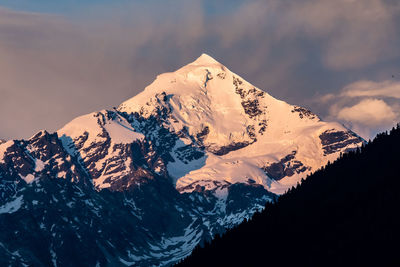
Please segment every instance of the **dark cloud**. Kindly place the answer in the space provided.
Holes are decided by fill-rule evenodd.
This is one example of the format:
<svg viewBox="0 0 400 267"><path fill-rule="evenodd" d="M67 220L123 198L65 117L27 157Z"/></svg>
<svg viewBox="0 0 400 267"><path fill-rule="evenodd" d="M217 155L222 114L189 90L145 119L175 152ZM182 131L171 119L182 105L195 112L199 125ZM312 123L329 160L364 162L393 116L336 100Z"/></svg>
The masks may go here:
<svg viewBox="0 0 400 267"><path fill-rule="evenodd" d="M144 2L134 1L122 4L98 5L66 17L29 13L0 9L0 71L1 75L0 92L0 138L27 137L42 128L55 130L76 116L97 110L114 106L139 92L154 79L158 73L174 70L190 62L205 51L257 86L275 96L289 102L307 106L324 117L333 118L327 106L315 101L323 96L333 103L342 89L348 84L363 80L378 82L388 79L394 73L400 77L399 48L400 37L399 4L395 1L371 0L360 1L344 0L333 1L325 0L268 0L264 1L184 1ZM397 100L392 100L391 106L395 105Z"/></svg>

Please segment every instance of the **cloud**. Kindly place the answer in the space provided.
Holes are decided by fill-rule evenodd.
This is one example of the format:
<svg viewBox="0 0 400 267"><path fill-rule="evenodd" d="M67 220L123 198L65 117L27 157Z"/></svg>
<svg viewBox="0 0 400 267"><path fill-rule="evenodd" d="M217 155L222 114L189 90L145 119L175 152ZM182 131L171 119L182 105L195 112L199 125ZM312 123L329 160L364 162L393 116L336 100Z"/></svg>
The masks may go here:
<svg viewBox="0 0 400 267"><path fill-rule="evenodd" d="M361 80L363 81L358 81L350 84L346 86L343 90L342 95L344 97L377 97L375 96L382 97L388 97L400 99L400 82L391 80L381 81L383 82L377 82L365 80Z"/></svg>
<svg viewBox="0 0 400 267"><path fill-rule="evenodd" d="M336 94L328 94L316 97L314 101L320 105L329 107L329 114L325 117L329 120L336 120L341 122L358 133L365 138L373 138L377 132L386 130L391 127L400 122L400 81L387 80L378 82L367 80L361 80L349 84L343 87L340 93Z"/></svg>
<svg viewBox="0 0 400 267"><path fill-rule="evenodd" d="M373 127L385 126L389 124L395 123L396 115L390 106L382 100L378 99L365 99L354 105L350 107L345 107L338 112L337 117L339 119L352 122L353 123L359 123L372 128Z"/></svg>
<svg viewBox="0 0 400 267"><path fill-rule="evenodd" d="M326 65L332 69L343 70L367 66L375 63L398 55L398 51L396 48L399 43L393 39L397 32L391 9L383 1L371 0L365 1L341 1L347 3L343 5L339 5L340 11L338 10L337 14L342 14L332 19L337 23L343 24L331 30L329 34L328 42L324 48L324 55L323 59ZM335 2L330 1L333 5Z"/></svg>
<svg viewBox="0 0 400 267"><path fill-rule="evenodd" d="M362 1L342 0L331 1L329 0L307 0L305 1L294 1L289 6L286 1L281 1L281 5L277 12L283 13L282 22L278 25L280 36L284 38L308 39L319 44L316 48L321 50L321 59L325 67L335 70L347 70L367 66L386 59L396 57L399 53L397 48L399 44L397 24L396 18L400 7L399 3L395 4L380 0L366 0Z"/></svg>

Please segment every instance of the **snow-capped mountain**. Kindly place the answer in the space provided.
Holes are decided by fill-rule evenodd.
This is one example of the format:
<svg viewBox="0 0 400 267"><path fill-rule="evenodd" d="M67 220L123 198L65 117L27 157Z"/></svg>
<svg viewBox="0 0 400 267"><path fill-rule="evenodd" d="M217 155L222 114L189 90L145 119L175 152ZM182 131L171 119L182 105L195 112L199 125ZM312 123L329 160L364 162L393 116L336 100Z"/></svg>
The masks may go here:
<svg viewBox="0 0 400 267"><path fill-rule="evenodd" d="M249 217L269 201L330 160L337 158L339 154L362 144L361 138L337 123L324 122L308 110L278 100L247 82L208 55L203 54L195 61L174 72L162 74L140 94L124 102L116 109L101 111L78 117L53 134L42 131L27 140L0 142L0 225L8 230L0 234L0 254L4 264L66 265L72 254L78 264L102 265L168 265L187 255L200 242L204 241ZM81 247L77 251L72 243ZM35 246L40 241L41 248Z"/></svg>
<svg viewBox="0 0 400 267"><path fill-rule="evenodd" d="M188 192L194 190L197 185L212 189L216 180L219 184L242 183L255 183L263 185L267 190L279 194L299 182L301 178L337 157L340 153L362 144L360 138L337 123L329 123L321 121L318 116L303 108L291 105L276 99L246 81L206 54L203 54L194 62L172 73L166 73L158 76L156 80L141 93L120 105L117 110L127 116L149 119L154 117L159 119L163 128L177 135L179 139L170 150L171 159L166 164L169 175L173 178L178 190ZM158 139L157 132L148 133L147 126L143 130L139 122L134 126L156 143ZM190 148L205 153L192 159L182 158Z"/></svg>

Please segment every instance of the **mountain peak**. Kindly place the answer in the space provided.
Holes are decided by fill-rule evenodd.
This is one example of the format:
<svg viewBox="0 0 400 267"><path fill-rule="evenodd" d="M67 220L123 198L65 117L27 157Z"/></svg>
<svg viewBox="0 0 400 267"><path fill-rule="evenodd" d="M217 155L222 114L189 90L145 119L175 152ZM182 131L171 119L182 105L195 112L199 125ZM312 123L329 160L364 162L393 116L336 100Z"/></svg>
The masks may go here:
<svg viewBox="0 0 400 267"><path fill-rule="evenodd" d="M207 54L204 53L193 62L189 65L207 65L216 64L220 64L219 62L212 57Z"/></svg>

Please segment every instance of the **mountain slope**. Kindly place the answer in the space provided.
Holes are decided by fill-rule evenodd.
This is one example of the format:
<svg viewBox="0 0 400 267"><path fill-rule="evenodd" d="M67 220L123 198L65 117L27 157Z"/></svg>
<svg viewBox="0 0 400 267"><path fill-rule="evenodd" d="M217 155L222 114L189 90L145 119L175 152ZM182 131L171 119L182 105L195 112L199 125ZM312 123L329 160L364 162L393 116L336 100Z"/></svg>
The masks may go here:
<svg viewBox="0 0 400 267"><path fill-rule="evenodd" d="M0 251L4 264L65 265L71 257L82 265L133 264L140 266L168 265L188 255L195 246L236 225L264 207L265 203L271 201L307 174L339 156L341 152L352 150L364 142L358 136L336 123L323 122L308 110L278 100L253 86L210 57L204 54L195 61L172 73L162 74L140 94L128 100L115 109L96 112L76 118L55 133L42 131L26 140L12 140L0 144L0 225L9 230L0 235ZM63 239L80 245L79 252ZM22 236L31 236L25 241Z"/></svg>
<svg viewBox="0 0 400 267"><path fill-rule="evenodd" d="M101 144L92 141L88 147L84 141L81 147L72 145L67 137L42 131L28 140L9 141L1 148L4 155L0 164L0 221L1 229L8 229L0 234L0 265L78 266L99 265L129 265L133 264L141 266L167 265L187 256L196 245L232 227L262 208L265 202L273 200L275 196L259 185L246 186L237 184L215 190L180 194L168 178L149 170L156 153L149 152L139 137L129 144L113 143L108 132L104 137L100 136ZM97 162L104 162L102 175L108 175L104 181L112 180L113 186L102 190L96 186L95 166ZM111 151L112 154L100 155L96 161L92 159L93 151Z"/></svg>
<svg viewBox="0 0 400 267"><path fill-rule="evenodd" d="M397 167L400 145L400 126L388 133L381 134L372 142L359 151L344 155L337 161L307 178L300 186L281 196L275 204L268 204L263 212L254 216L250 221L238 226L202 249L196 249L193 254L179 266L258 266L262 265L299 266L398 266L400 262L398 255L398 243L400 218L397 213L400 200L398 190L400 183Z"/></svg>

